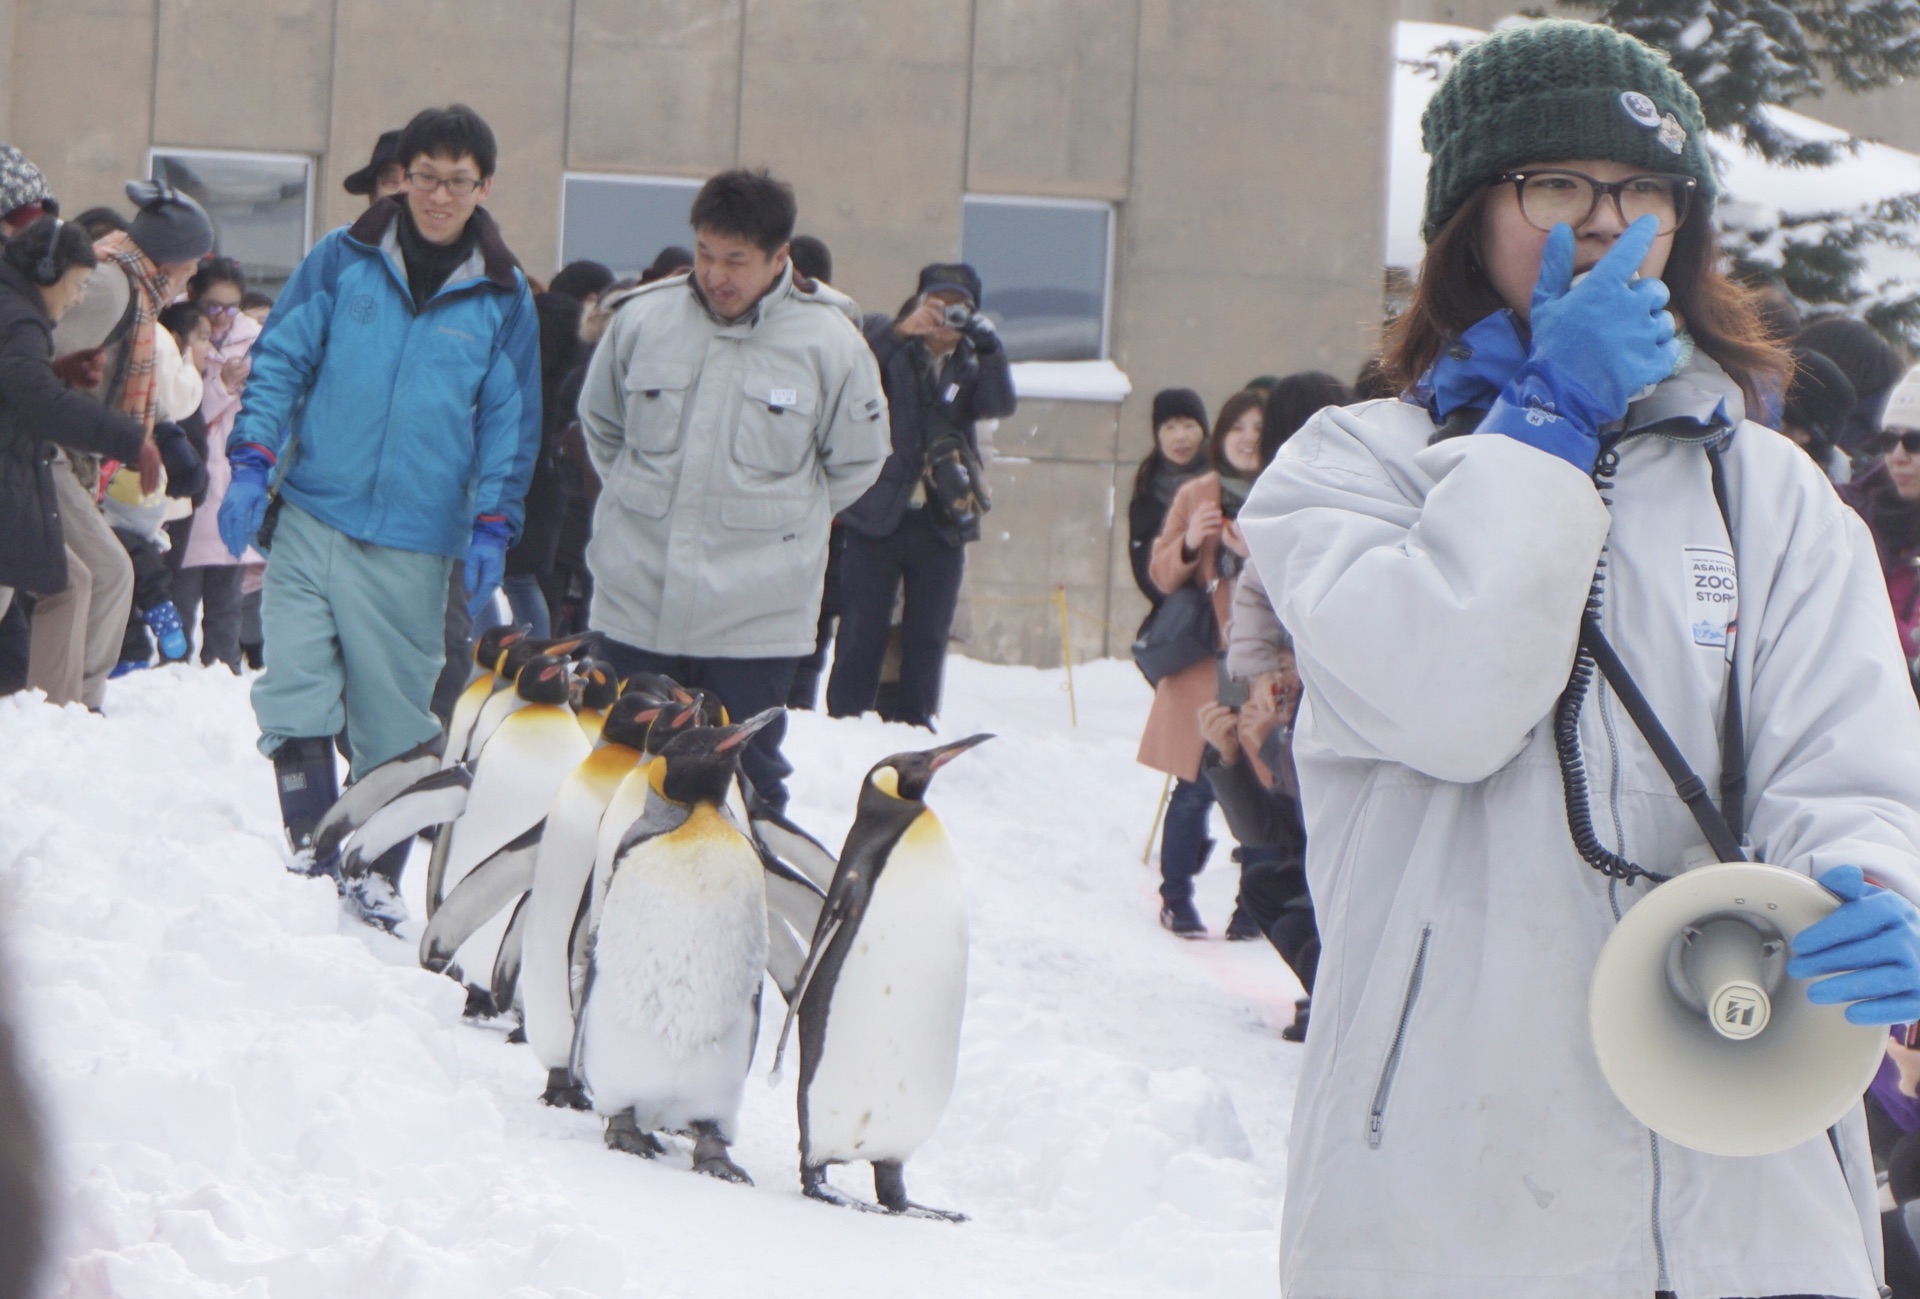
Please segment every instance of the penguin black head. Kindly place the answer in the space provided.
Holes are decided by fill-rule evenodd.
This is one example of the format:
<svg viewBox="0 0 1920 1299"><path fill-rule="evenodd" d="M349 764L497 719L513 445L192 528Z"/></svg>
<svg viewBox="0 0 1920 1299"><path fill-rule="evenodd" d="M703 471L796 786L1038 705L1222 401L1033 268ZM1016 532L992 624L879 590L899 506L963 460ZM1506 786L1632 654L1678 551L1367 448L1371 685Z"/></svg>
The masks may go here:
<svg viewBox="0 0 1920 1299"><path fill-rule="evenodd" d="M645 750L650 732L664 709L661 703L644 695L629 692L622 695L609 706L602 724L601 735L607 742L621 745L637 750Z"/></svg>
<svg viewBox="0 0 1920 1299"><path fill-rule="evenodd" d="M569 703L570 681L567 658L558 655L542 654L534 657L522 667L515 681L515 689L521 698L531 704L563 705Z"/></svg>
<svg viewBox="0 0 1920 1299"><path fill-rule="evenodd" d="M498 671L502 654L511 644L525 639L531 629L524 625L504 625L488 629L476 640L473 656L476 667L485 673Z"/></svg>
<svg viewBox="0 0 1920 1299"><path fill-rule="evenodd" d="M662 704L674 700L681 687L670 678L662 674L647 672L638 672L621 682L621 695L638 695Z"/></svg>
<svg viewBox="0 0 1920 1299"><path fill-rule="evenodd" d="M613 703L620 693L618 680L611 665L601 660L584 656L576 665L574 671L575 707L603 711Z"/></svg>
<svg viewBox="0 0 1920 1299"><path fill-rule="evenodd" d="M577 636L534 641L529 642L535 647L536 652L570 659L583 658L593 649L598 647L600 638L598 633L587 632Z"/></svg>
<svg viewBox="0 0 1920 1299"><path fill-rule="evenodd" d="M702 802L717 804L724 802L738 773L740 755L756 732L785 715L784 708L776 707L764 711L740 723L723 726L690 725L667 741L659 752L666 767L660 788L667 798L683 804Z"/></svg>
<svg viewBox="0 0 1920 1299"><path fill-rule="evenodd" d="M870 770L862 794L863 802L870 789L886 798L917 803L923 801L933 774L962 753L994 737L986 732L950 744L923 751L898 754L885 759Z"/></svg>
<svg viewBox="0 0 1920 1299"><path fill-rule="evenodd" d="M644 750L650 756L658 756L669 742L686 732L701 725L698 707L692 702L679 699L671 699L659 705L659 712L648 730Z"/></svg>

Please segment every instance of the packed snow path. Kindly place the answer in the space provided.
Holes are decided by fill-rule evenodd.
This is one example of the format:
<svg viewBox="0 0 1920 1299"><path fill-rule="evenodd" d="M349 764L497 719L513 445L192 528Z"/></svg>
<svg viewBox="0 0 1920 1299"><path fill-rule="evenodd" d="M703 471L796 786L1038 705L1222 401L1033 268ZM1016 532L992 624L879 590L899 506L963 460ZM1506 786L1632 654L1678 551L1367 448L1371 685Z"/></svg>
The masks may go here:
<svg viewBox="0 0 1920 1299"><path fill-rule="evenodd" d="M759 1185L735 1187L689 1173L683 1144L657 1164L604 1150L597 1117L541 1107L542 1070L500 1030L461 1022L461 990L413 965L419 919L391 939L342 917L331 885L287 875L269 765L257 755L245 684L218 670L160 669L115 682L106 719L16 696L0 701L0 913L31 1070L56 1144L52 1192L59 1223L47 1293L67 1299L626 1296L1271 1296L1277 1292L1275 1227L1299 1048L1279 1039L1298 987L1267 944L1181 943L1156 927L1156 876L1140 859L1161 778L1131 761L1149 694L1130 665L1109 661L1077 670L1080 728L1070 729L1062 674L952 662L942 736L999 735L940 773L929 798L955 839L969 895L974 948L959 1077L944 1123L906 1172L915 1198L972 1215L962 1226L851 1213L799 1195L792 1062L779 1086L766 1083L782 1006L771 986L736 1157ZM798 714L790 732L795 818L837 849L867 767L889 753L928 746L924 731ZM1235 875L1222 850L1201 882L1200 907L1217 934L1230 912ZM872 1198L866 1165L832 1172L839 1188ZM417 918L423 854L406 881Z"/></svg>

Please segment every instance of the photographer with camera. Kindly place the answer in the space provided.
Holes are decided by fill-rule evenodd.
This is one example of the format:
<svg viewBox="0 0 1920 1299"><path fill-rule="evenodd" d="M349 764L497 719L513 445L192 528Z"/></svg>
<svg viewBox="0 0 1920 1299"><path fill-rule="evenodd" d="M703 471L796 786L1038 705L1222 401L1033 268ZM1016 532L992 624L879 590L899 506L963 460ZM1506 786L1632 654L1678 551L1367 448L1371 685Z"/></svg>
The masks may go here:
<svg viewBox="0 0 1920 1299"><path fill-rule="evenodd" d="M939 705L945 653L964 570L964 545L981 536L981 517L988 509L974 422L1011 415L1016 405L1009 362L993 324L980 312L981 281L973 267L957 262L923 267L917 292L894 318L870 314L862 327L880 367L891 416L892 451L875 484L840 516L846 538L840 573L841 620L827 696L830 716L857 716L875 707L896 592L904 586L904 610L900 630L900 678L897 702L880 710L882 718L930 728Z"/></svg>

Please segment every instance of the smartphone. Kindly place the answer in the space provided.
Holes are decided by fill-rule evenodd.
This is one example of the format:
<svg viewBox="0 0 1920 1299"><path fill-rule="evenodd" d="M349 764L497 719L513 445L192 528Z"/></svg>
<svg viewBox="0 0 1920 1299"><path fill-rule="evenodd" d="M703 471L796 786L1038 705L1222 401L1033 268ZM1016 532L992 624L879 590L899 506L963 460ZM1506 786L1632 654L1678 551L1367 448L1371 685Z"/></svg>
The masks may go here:
<svg viewBox="0 0 1920 1299"><path fill-rule="evenodd" d="M1223 706L1235 709L1245 706L1249 698L1250 691L1248 683L1236 679L1228 673L1224 658L1216 660L1217 684L1217 702Z"/></svg>

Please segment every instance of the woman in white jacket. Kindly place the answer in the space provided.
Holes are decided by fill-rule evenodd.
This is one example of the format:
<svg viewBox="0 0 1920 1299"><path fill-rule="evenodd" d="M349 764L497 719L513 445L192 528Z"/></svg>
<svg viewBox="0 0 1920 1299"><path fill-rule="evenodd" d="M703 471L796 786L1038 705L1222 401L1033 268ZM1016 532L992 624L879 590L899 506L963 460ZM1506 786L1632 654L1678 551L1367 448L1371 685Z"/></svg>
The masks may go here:
<svg viewBox="0 0 1920 1299"><path fill-rule="evenodd" d="M1615 919L1704 845L1705 836L1617 700L1575 657L1583 612L1590 608L1681 750L1761 860L1826 878L1849 900L1826 929L1795 939L1795 975L1833 974L1810 992L1869 1024L1920 1017L1920 926L1906 897L1920 896L1920 728L1869 537L1810 461L1783 437L1743 419L1755 390L1782 372L1745 296L1719 274L1710 214L1716 191L1697 99L1660 55L1611 29L1553 20L1500 31L1463 53L1426 113L1428 250L1417 294L1386 352L1405 396L1322 412L1292 439L1255 489L1240 519L1281 621L1292 632L1306 693L1294 740L1308 830L1310 883L1324 943L1290 1149L1280 1271L1287 1298L1556 1299L1807 1295L1875 1299L1880 1250L1874 1178L1858 1112L1824 1137L1769 1157L1704 1156L1657 1137L1630 1115L1604 1083L1587 1034L1587 983ZM1852 866L1898 893L1862 887Z"/></svg>

